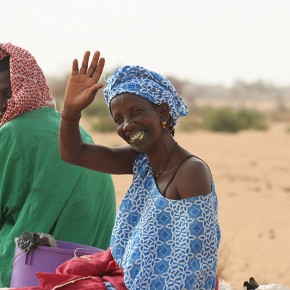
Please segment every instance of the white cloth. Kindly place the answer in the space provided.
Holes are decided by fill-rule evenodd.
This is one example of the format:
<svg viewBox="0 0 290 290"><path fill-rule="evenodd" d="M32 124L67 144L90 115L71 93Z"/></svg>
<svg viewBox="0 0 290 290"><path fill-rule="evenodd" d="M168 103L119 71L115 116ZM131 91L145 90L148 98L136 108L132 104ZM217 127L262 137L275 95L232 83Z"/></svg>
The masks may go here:
<svg viewBox="0 0 290 290"><path fill-rule="evenodd" d="M267 285L261 285L256 289L259 290L290 290L288 287L278 284L269 284ZM219 284L219 290L239 290L237 289L233 289L230 285L230 284L224 281L221 281ZM246 290L247 288L245 287L243 288L240 289L242 290Z"/></svg>
<svg viewBox="0 0 290 290"><path fill-rule="evenodd" d="M269 284L267 285L261 285L256 289L259 290L289 290L289 288L279 284Z"/></svg>

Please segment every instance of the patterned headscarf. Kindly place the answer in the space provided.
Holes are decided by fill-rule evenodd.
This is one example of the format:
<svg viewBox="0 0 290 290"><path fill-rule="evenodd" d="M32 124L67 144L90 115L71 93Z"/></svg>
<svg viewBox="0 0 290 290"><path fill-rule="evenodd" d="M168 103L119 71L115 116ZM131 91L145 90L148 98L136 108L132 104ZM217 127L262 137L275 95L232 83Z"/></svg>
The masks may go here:
<svg viewBox="0 0 290 290"><path fill-rule="evenodd" d="M55 108L55 100L46 82L45 76L33 56L26 50L11 44L12 43L0 43L0 61L6 57L10 56L10 78L12 94L11 98L8 101L7 109L0 123L0 127L5 123L25 112L35 110L44 107L50 107Z"/></svg>
<svg viewBox="0 0 290 290"><path fill-rule="evenodd" d="M177 121L180 116L184 116L188 114L188 110L182 99L177 93L175 89L168 79L161 75L137 65L132 66L125 66L116 70L114 74L108 78L106 87L103 91L107 105L110 107L110 102L114 97L123 93L132 93L142 97L147 100L155 104L159 105L166 102L170 108L170 115L173 121L173 125L176 125Z"/></svg>

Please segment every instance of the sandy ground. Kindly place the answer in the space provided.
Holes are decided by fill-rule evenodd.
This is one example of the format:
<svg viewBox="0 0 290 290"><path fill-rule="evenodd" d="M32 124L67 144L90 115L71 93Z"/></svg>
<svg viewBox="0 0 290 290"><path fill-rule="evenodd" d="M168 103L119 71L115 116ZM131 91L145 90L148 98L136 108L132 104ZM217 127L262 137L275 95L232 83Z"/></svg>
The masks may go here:
<svg viewBox="0 0 290 290"><path fill-rule="evenodd" d="M288 124L273 124L269 130L264 132L252 131L246 131L235 134L204 132L183 133L177 131L175 138L179 144L206 161L211 168L214 177L219 200L219 218L222 235L222 240L219 251L219 275L232 285L233 289L241 289L243 282L253 276L259 284L277 283L290 287L290 133L286 131ZM117 204L119 204L131 181L131 176L113 176L116 188ZM114 133L110 134L93 134L94 142L115 146L124 144L120 138Z"/></svg>

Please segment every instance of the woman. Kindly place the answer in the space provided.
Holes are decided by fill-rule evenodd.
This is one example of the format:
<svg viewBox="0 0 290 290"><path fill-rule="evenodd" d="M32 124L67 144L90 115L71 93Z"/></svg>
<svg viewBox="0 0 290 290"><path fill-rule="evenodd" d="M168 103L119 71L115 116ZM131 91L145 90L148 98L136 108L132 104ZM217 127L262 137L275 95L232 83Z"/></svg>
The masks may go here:
<svg viewBox="0 0 290 290"><path fill-rule="evenodd" d="M80 69L77 60L73 61L72 71L66 90L59 136L59 151L62 159L76 165L111 174L133 174L133 181L119 208L112 236L110 248L113 258L124 271L124 281L128 289L216 289L217 250L221 239L217 216L217 200L214 183L209 169L206 163L183 148L173 139L174 127L179 117L188 114L186 106L169 81L163 76L139 66L126 66L118 70L107 80L108 84L104 91L105 98L116 127L117 134L127 142L127 146L115 148L89 144L82 140L79 130L79 121L82 111L92 102L97 91L103 86L98 82L104 67L105 61L97 51L89 65L89 57L90 53L86 51Z"/></svg>
<svg viewBox="0 0 290 290"><path fill-rule="evenodd" d="M60 113L56 111L55 102L42 71L31 54L27 51L10 43L0 44L0 157L1 163L0 172L0 286L10 286L11 269L10 264L14 256L15 244L15 238L20 236L25 232L38 232L52 234L55 239L89 245L105 249L109 246L112 228L115 220L115 194L111 176L101 173L70 165L60 160L58 149L58 132L60 120ZM82 129L81 135L85 142L92 143L92 138Z"/></svg>

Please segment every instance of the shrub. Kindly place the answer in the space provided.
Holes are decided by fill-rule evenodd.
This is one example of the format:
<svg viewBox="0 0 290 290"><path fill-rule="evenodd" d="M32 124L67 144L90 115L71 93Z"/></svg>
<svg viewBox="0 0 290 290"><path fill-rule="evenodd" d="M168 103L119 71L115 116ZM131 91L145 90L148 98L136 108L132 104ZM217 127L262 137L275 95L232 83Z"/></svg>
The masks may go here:
<svg viewBox="0 0 290 290"><path fill-rule="evenodd" d="M231 109L227 108L222 108L220 109L206 109L204 113L204 128L210 130L215 131L232 132L236 132L240 130L240 127L239 120L237 120L234 113Z"/></svg>
<svg viewBox="0 0 290 290"><path fill-rule="evenodd" d="M250 129L261 130L265 130L268 128L265 115L255 110L251 109L243 109L245 108L241 109L237 112L237 117L241 120L242 128L243 129Z"/></svg>
<svg viewBox="0 0 290 290"><path fill-rule="evenodd" d="M239 110L235 110L230 108L216 108L218 109L207 108L204 112L204 128L210 130L214 131L229 132L234 133L246 129L250 129L263 130L267 129L266 119L264 115L256 111L251 109L251 110L243 108Z"/></svg>

